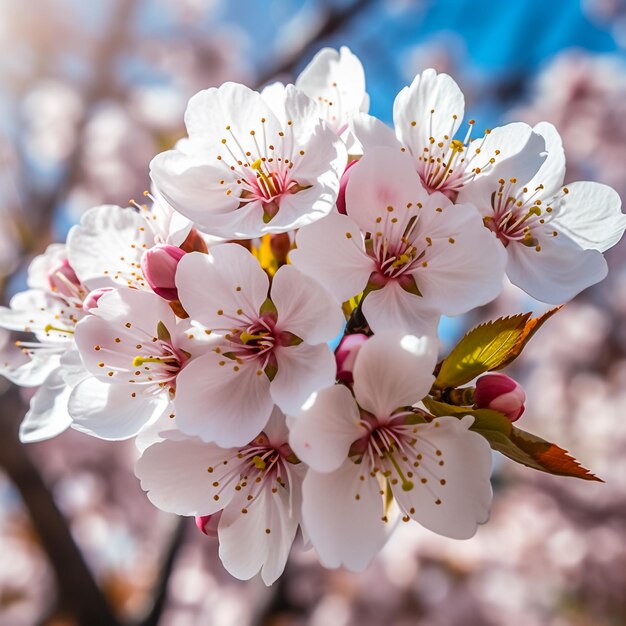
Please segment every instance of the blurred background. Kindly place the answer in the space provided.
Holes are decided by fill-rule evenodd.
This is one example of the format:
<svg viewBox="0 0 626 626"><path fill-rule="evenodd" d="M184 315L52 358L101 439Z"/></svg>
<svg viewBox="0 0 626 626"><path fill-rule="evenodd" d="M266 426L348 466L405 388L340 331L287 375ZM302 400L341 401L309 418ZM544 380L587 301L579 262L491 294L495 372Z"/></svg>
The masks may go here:
<svg viewBox="0 0 626 626"><path fill-rule="evenodd" d="M511 372L525 386L529 399L521 427L562 445L607 482L602 484L548 476L497 457L494 461L494 506L491 521L469 542L448 541L414 525L403 525L370 569L362 575L320 569L313 554L295 549L283 578L268 590L260 581L237 582L222 570L214 541L199 534L192 520L180 520L152 509L133 475L134 445L102 442L72 431L46 443L19 445L15 430L28 404L28 393L0 380L0 626L176 626L195 625L236 626L622 626L626 619L626 241L608 254L612 270L607 281L579 296L543 328ZM187 99L196 91L232 79L258 87L273 79L292 80L320 47L347 45L364 61L373 114L389 122L394 94L427 66L452 74L466 94L468 112L482 128L513 120L554 122L564 139L569 178L604 181L626 195L626 0L413 0L0 0L0 300L25 287L25 266L52 241L61 240L86 208L103 203L125 204L148 188L148 161L184 134L182 118ZM447 320L441 329L449 342L481 318L542 307L511 287L491 307L470 318Z"/></svg>

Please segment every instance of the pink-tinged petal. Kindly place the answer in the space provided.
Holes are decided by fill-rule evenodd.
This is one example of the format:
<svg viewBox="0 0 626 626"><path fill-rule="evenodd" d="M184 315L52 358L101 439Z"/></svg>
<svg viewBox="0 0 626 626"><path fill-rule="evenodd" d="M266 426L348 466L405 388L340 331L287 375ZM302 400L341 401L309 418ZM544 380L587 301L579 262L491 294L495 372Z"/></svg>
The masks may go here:
<svg viewBox="0 0 626 626"><path fill-rule="evenodd" d="M295 267L318 282L336 298L338 302L343 302L358 294L364 289L371 274L375 269L374 261L365 253L362 235L357 224L349 217L333 213L323 219L300 230L296 237L297 248L290 253L290 259Z"/></svg>
<svg viewBox="0 0 626 626"><path fill-rule="evenodd" d="M193 438L179 441L165 440L146 448L136 463L135 474L141 481L141 488L148 492L148 498L159 509L180 515L190 516L211 515L227 506L235 493L236 480L228 482L227 475L232 473L238 450L220 448Z"/></svg>
<svg viewBox="0 0 626 626"><path fill-rule="evenodd" d="M277 330L291 332L309 344L316 344L330 341L340 332L344 322L344 318L341 308L321 285L312 281L294 266L286 265L278 270L273 278L270 297L278 312Z"/></svg>
<svg viewBox="0 0 626 626"><path fill-rule="evenodd" d="M370 292L363 301L362 309L370 327L375 333L382 332L392 328L416 335L436 334L438 324L440 316L439 312L429 306L429 302L425 298L408 292L396 282L389 282L383 288Z"/></svg>
<svg viewBox="0 0 626 626"><path fill-rule="evenodd" d="M491 452L489 444L481 435L468 430L473 422L473 417L467 416L460 420L454 417L441 417L428 424L418 425L416 449L420 454L419 467L414 467L413 488L407 491L392 486L395 497L404 512L427 528L439 534L456 539L467 539L474 535L478 525L487 521L492 497L490 482L491 464Z"/></svg>
<svg viewBox="0 0 626 626"><path fill-rule="evenodd" d="M347 458L351 445L366 433L360 425L360 419L358 407L350 391L344 385L334 385L315 394L290 423L289 444L299 458L317 472L331 472L337 470Z"/></svg>
<svg viewBox="0 0 626 626"><path fill-rule="evenodd" d="M68 402L71 390L66 384L63 378L63 374L60 369L56 369L49 375L44 383L31 399L29 410L20 424L19 437L21 442L26 443L42 441L59 435L69 427L72 421L68 412Z"/></svg>
<svg viewBox="0 0 626 626"><path fill-rule="evenodd" d="M512 243L507 247L508 259L506 272L511 282L539 301L551 304L560 304L568 301L585 289L603 280L608 272L607 264L601 252L594 250L584 250L564 235L553 237L548 236L540 240L541 250L518 243Z"/></svg>
<svg viewBox="0 0 626 626"><path fill-rule="evenodd" d="M175 278L177 266L180 260L186 253L180 248L166 244L159 244L150 249L145 251L141 260L141 265L142 271L147 282L155 293L167 300L177 300L178 296L175 284Z"/></svg>
<svg viewBox="0 0 626 626"><path fill-rule="evenodd" d="M262 579L266 585L271 585L283 571L294 539L298 524L298 517L290 516L289 492L282 487L274 494L268 484L252 504L248 505L247 501L241 494L224 510L218 527L219 555L224 566L230 574L241 580L248 580L261 570ZM243 514L242 509L248 511Z"/></svg>
<svg viewBox="0 0 626 626"><path fill-rule="evenodd" d="M328 568L337 568L343 566L352 571L363 571L386 542L388 522L383 521L384 511L379 482L360 466L348 459L338 470L330 473L318 473L309 469L303 484L303 525L323 565Z"/></svg>
<svg viewBox="0 0 626 626"><path fill-rule="evenodd" d="M176 280L180 301L191 317L211 329L228 329L232 327L233 318L238 319L245 315L254 319L258 316L260 307L268 296L269 279L253 255L239 244L230 243L213 246L209 255L196 252L185 255L179 263ZM199 280L205 287L199 289Z"/></svg>
<svg viewBox="0 0 626 626"><path fill-rule="evenodd" d="M613 189L605 185L593 182L575 182L567 186L568 193L562 199L558 214L551 224L557 230L564 233L577 244L585 249L593 249L604 252L618 243L626 229L626 215L622 213L621 208L622 203L619 194Z"/></svg>
<svg viewBox="0 0 626 626"><path fill-rule="evenodd" d="M566 168L565 155L562 141L558 132L554 126L547 122L542 122L533 127L534 132L542 136L544 140L547 153L547 158L537 173L527 184L530 194L540 185L544 186L543 187L542 195L551 196L557 193L563 184Z"/></svg>
<svg viewBox="0 0 626 626"><path fill-rule="evenodd" d="M434 69L426 69L413 80L412 84L399 92L394 103L393 117L398 139L410 149L415 158L421 156L424 148L430 146L430 137L441 142L446 135L453 138L463 118L465 105L463 94L454 80L447 74L438 74Z"/></svg>
<svg viewBox="0 0 626 626"><path fill-rule="evenodd" d="M286 414L293 415L297 413L311 394L334 384L336 375L336 365L333 353L326 344L310 345L303 343L297 345L280 347L275 350L278 368L277 373L270 386L271 397L274 401Z"/></svg>
<svg viewBox="0 0 626 626"><path fill-rule="evenodd" d="M87 434L106 440L118 440L127 439L136 435L144 425L154 419L168 408L168 398L165 394L152 395L145 392L141 386L128 384L109 384L91 376L80 382L70 395L68 409L73 420L72 427Z"/></svg>
<svg viewBox="0 0 626 626"><path fill-rule="evenodd" d="M365 113L360 113L353 118L351 125L352 131L357 139L362 145L365 152L382 147L388 147L400 152L402 146L395 134L393 129L386 125L378 119Z"/></svg>
<svg viewBox="0 0 626 626"><path fill-rule="evenodd" d="M199 437L205 441L212 441L224 447L246 444L259 434L267 422L272 410L274 403L270 394L270 383L268 378L255 362L244 362L240 364L214 351L193 360L186 365L178 376L175 402L178 427L186 434Z"/></svg>
<svg viewBox="0 0 626 626"><path fill-rule="evenodd" d="M146 423L141 429L135 438L134 442L137 449L141 453L150 446L165 439L176 440L187 440L189 437L180 432L177 427L174 402L170 402L167 408L162 413L158 415L151 421Z"/></svg>
<svg viewBox="0 0 626 626"><path fill-rule="evenodd" d="M133 209L110 205L105 205L91 209L82 215L80 224L72 228L68 236L67 251L69 262L80 280L89 290L110 286L130 286L140 289L149 289L140 270L140 261L144 250L154 245L154 236L145 219Z"/></svg>
<svg viewBox="0 0 626 626"><path fill-rule="evenodd" d="M31 357L16 348L14 351L2 354L0 364L0 375L5 377L12 382L17 385L25 387L35 387L43 384L49 376L58 370L61 348L57 351L52 352L47 350L34 350Z"/></svg>
<svg viewBox="0 0 626 626"><path fill-rule="evenodd" d="M387 234L393 232L398 243L406 228L409 219L417 213L418 202L427 200L428 195L423 189L421 181L411 158L406 154L390 148L383 147L367 152L364 156L350 171L350 177L346 190L346 214L355 221L363 232L375 233L381 230L381 222ZM390 220L397 219L395 227ZM390 207L394 214L390 216Z"/></svg>
<svg viewBox="0 0 626 626"><path fill-rule="evenodd" d="M420 401L429 391L434 381L433 371L437 357L437 343L436 335L419 337L391 331L376 333L360 350L354 368L354 394L359 405L383 421L398 407L410 406Z"/></svg>
<svg viewBox="0 0 626 626"><path fill-rule="evenodd" d="M429 203L422 210L419 223L420 237L431 239L432 245L427 246L423 263L416 266L413 276L425 302L430 306L445 315L458 315L489 302L499 295L502 288L506 258L506 253L501 243L491 231L485 227L475 208L470 205L453 205L437 193L432 195Z"/></svg>

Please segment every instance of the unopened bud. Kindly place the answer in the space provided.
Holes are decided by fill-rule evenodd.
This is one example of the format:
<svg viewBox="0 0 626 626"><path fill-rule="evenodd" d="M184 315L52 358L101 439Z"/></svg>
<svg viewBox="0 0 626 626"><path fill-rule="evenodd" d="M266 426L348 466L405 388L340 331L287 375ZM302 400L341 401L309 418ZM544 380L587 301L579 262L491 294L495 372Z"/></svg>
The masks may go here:
<svg viewBox="0 0 626 626"><path fill-rule="evenodd" d="M474 396L474 402L480 408L484 408L494 410L503 414L512 422L516 421L523 413L525 409L525 404L526 397L523 388L514 380L505 374L497 373L491 373L480 377L477 381Z"/></svg>
<svg viewBox="0 0 626 626"><path fill-rule="evenodd" d="M197 528L204 534L210 537L217 537L217 529L221 515L222 511L218 511L217 513L211 515L201 516L196 516L195 521Z"/></svg>
<svg viewBox="0 0 626 626"><path fill-rule="evenodd" d="M358 333L344 336L338 346L335 352L335 356L337 365L337 377L340 381L348 383L353 382L353 370L357 355L360 349L368 339L367 335Z"/></svg>
<svg viewBox="0 0 626 626"><path fill-rule="evenodd" d="M291 241L288 233L282 233L278 234L274 234L270 236L270 246L273 254L277 261L281 265L286 263L288 254L291 248Z"/></svg>
<svg viewBox="0 0 626 626"><path fill-rule="evenodd" d="M48 271L48 282L52 291L64 297L72 297L76 291L75 288L80 286L80 282L76 274L70 265L67 259L64 259L57 265Z"/></svg>
<svg viewBox="0 0 626 626"><path fill-rule="evenodd" d="M114 290L110 287L102 287L104 288L99 288L92 291L86 296L83 302L83 309L88 312L97 307L99 299L106 293Z"/></svg>
<svg viewBox="0 0 626 626"><path fill-rule="evenodd" d="M346 215L346 201L345 199L346 189L350 175L350 170L359 160L352 160L346 167L342 175L340 180L340 184L336 205L339 213Z"/></svg>
<svg viewBox="0 0 626 626"><path fill-rule="evenodd" d="M176 269L179 261L186 254L185 251L178 247L166 244L159 244L145 251L141 261L141 266L143 274L146 280L155 293L165 299L171 301L178 300L178 294L175 282Z"/></svg>

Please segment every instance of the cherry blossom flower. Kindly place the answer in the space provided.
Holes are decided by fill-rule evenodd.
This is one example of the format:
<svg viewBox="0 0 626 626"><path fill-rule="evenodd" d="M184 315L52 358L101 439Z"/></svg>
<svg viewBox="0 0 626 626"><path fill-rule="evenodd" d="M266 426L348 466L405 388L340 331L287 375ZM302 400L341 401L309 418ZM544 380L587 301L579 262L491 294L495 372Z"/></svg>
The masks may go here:
<svg viewBox="0 0 626 626"><path fill-rule="evenodd" d="M369 108L369 97L366 92L364 69L358 57L352 53L348 47L342 46L339 51L331 48L324 48L317 53L296 79L295 86L311 98L317 103L320 117L324 119L335 133L344 139L350 154L362 154L361 149L350 128L351 119L359 112L367 112Z"/></svg>
<svg viewBox="0 0 626 626"><path fill-rule="evenodd" d="M492 372L488 374L480 377L476 382L474 397L475 404L479 407L501 412L512 422L516 421L524 413L526 397L524 390L521 385L507 375L496 372Z"/></svg>
<svg viewBox="0 0 626 626"><path fill-rule="evenodd" d="M611 187L593 182L576 182L564 187L565 158L561 141L557 131L551 124L541 123L534 127L535 135L544 139L548 158L536 168L528 168L528 164L537 159L537 149L532 142L516 157L502 163L494 170L497 175L477 182L459 193L459 202L472 202L483 215L484 224L496 234L507 254L506 273L512 282L540 301L557 304L567 301L581 291L603 279L608 270L602 253L617 243L626 229L626 216L622 215L619 195Z"/></svg>
<svg viewBox="0 0 626 626"><path fill-rule="evenodd" d="M355 116L353 124L354 133L366 152L376 146L385 146L406 152L410 155L424 186L428 192L440 192L454 200L458 192L473 181L492 174L495 165L518 153L531 137L531 128L523 123L513 123L487 131L483 137L476 139L471 138L475 120L469 120L466 133L460 140L457 136L465 113L465 103L463 94L454 80L448 74L438 74L434 69L428 69L415 77L412 84L399 92L394 103L393 113L395 132L377 119L363 113Z"/></svg>
<svg viewBox="0 0 626 626"><path fill-rule="evenodd" d="M334 214L299 231L296 238L297 248L291 254L291 260L296 267L325 286L338 301L343 302L365 290L362 309L372 330L376 332L389 328L396 328L415 333L434 333L439 314L456 315L488 302L497 296L501 289L505 258L493 234L484 235L479 215L471 205L454 205L441 193L428 194L423 188L410 160L404 155L389 148L380 148L368 152L351 170L346 192L347 215Z"/></svg>
<svg viewBox="0 0 626 626"><path fill-rule="evenodd" d="M78 321L84 317L83 300L87 291L68 262L65 245L51 244L44 253L32 260L28 273L28 285L32 288L17 294L11 299L9 307L0 307L0 327L34 335L34 341L19 340L16 344L19 350L4 353L0 368L0 374L19 385L30 387L40 387L31 400L30 407L20 427L20 439L25 442L43 440L57 435L68 427L71 421L67 413L67 402L71 388L85 375L77 357L74 341L74 330Z"/></svg>
<svg viewBox="0 0 626 626"><path fill-rule="evenodd" d="M76 344L85 367L90 376L78 384L70 396L69 408L74 428L104 439L123 439L136 435L140 429L166 412L173 415L172 400L176 391L176 377L189 359L207 346L208 342L192 341L193 333L188 322L178 322L167 302L154 294L134 289L119 289L103 294L92 314L76 326Z"/></svg>
<svg viewBox="0 0 626 626"><path fill-rule="evenodd" d="M178 440L166 439L147 448L137 462L136 473L153 504L162 510L186 516L219 516L217 531L219 542L219 555L226 569L234 576L243 580L249 579L260 571L264 584L271 585L282 573L301 518L301 486L305 468L297 459L289 447L284 415L275 407L270 418L259 435L244 446L225 448L193 438Z"/></svg>
<svg viewBox="0 0 626 626"><path fill-rule="evenodd" d="M210 255L191 253L182 258L178 267L176 282L181 302L192 319L202 324L218 343L211 351L190 363L179 376L176 403L178 426L184 432L224 446L240 445L250 440L263 429L275 403L288 414L297 411L311 393L334 383L336 369L334 357L326 343L340 332L343 321L341 310L320 285L307 280L295 267L283 266L274 275L268 300L269 279L251 253L238 244L230 243L212 247Z"/></svg>
<svg viewBox="0 0 626 626"><path fill-rule="evenodd" d="M388 331L374 336L359 351L355 364L353 390L341 384L322 390L312 397L290 424L290 446L310 468L303 483L303 525L324 566L334 568L343 565L353 571L363 570L386 540L391 519L388 507L389 497L393 498L405 521L415 520L430 530L452 538L469 538L475 533L477 525L487 520L491 498L490 477L491 457L489 444L479 434L469 431L474 418L440 417L424 424L411 407L428 393L434 379L432 372L436 362L436 338L404 335Z"/></svg>
<svg viewBox="0 0 626 626"><path fill-rule="evenodd" d="M157 155L151 162L151 176L156 188L174 208L194 221L199 228L211 235L228 239L249 239L267 233L286 232L317 220L331 211L337 196L340 176L346 161L345 147L332 130L320 119L317 104L292 85L274 93L270 104L262 95L240 84L226 83L220 87L201 91L190 99L185 116L189 138L178 143L175 149Z"/></svg>

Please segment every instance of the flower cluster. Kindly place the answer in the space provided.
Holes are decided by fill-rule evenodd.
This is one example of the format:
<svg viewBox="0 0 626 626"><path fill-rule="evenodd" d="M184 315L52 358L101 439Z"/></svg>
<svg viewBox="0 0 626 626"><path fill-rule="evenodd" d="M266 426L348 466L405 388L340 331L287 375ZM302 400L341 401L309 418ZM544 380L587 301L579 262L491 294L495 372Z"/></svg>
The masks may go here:
<svg viewBox="0 0 626 626"><path fill-rule="evenodd" d="M202 91L190 99L185 116L188 136L152 160L149 205L93 207L70 232L66 245L52 245L29 266L28 288L0 310L0 327L24 334L14 354L3 354L0 373L20 385L38 387L20 431L23 442L53 437L69 427L109 441L134 437L140 454L135 471L152 502L162 510L195 518L201 531L218 536L221 561L232 575L246 580L259 572L267 585L279 578L299 530L325 566L364 570L399 522L414 520L436 533L457 539L470 538L489 515L491 448L535 469L595 480L562 449L512 425L524 413L524 389L499 371L517 357L537 328L557 310L534 319L522 314L489 322L468 333L445 359L439 361L438 325L441 315L462 315L495 299L506 277L543 303L561 304L604 278L608 269L602 253L619 241L626 227L617 193L602 184L582 182L563 187L565 165L562 145L553 125L515 123L476 134L474 120L464 123L464 96L450 77L427 69L396 96L393 130L369 114L363 67L347 48L322 50L292 85L272 84L259 93L235 82Z"/></svg>

